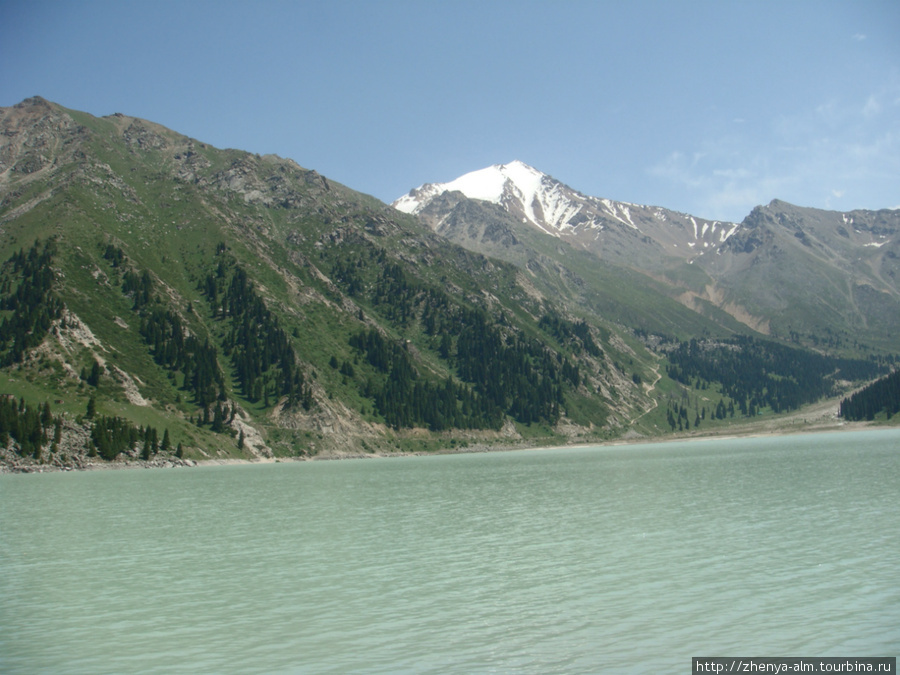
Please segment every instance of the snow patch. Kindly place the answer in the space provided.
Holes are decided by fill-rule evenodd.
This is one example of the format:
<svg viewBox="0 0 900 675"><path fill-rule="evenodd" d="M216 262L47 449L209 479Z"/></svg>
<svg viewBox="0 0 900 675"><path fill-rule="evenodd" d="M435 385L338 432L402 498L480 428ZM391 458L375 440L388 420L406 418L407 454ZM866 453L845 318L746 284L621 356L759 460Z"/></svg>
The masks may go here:
<svg viewBox="0 0 900 675"><path fill-rule="evenodd" d="M629 208L623 203L618 203L608 199L599 199L600 203L604 206L605 210L615 219L636 230L638 229L632 220L631 217ZM619 215L620 210L624 217L624 218Z"/></svg>
<svg viewBox="0 0 900 675"><path fill-rule="evenodd" d="M411 193L410 193L398 199L393 202L393 207L402 212L412 214L423 204Z"/></svg>
<svg viewBox="0 0 900 675"><path fill-rule="evenodd" d="M720 236L720 243L723 243L735 233L739 227L739 224L733 223L731 229L726 232L723 228L722 234Z"/></svg>
<svg viewBox="0 0 900 675"><path fill-rule="evenodd" d="M498 205L544 232L558 237L567 232L604 230L604 223L614 220L636 231L641 232L634 216L636 208L640 219L646 217L644 213L658 221L680 225L691 223L695 242L709 237L713 246L725 241L738 230L738 224L715 221L699 221L686 214L677 214L677 219L671 218L669 211L661 207L649 207L584 195L575 191L549 176L520 161L516 160L507 164L499 164L465 174L447 183L425 184L395 201L392 206L407 213L418 213L437 196L446 192L459 191L468 198L485 201Z"/></svg>
<svg viewBox="0 0 900 675"><path fill-rule="evenodd" d="M512 212L518 211L523 214L523 221L531 223L546 232L558 236L561 230L575 229L570 223L591 200L571 191L560 183L523 162L517 160L506 164L499 164L466 174L450 182L437 184L426 184L395 201L392 206L406 213L417 213L436 196L446 192L459 191L467 197L500 205ZM617 219L635 228L627 208L622 207L622 218L613 204L607 201L607 210ZM597 222L592 218L584 227L597 228Z"/></svg>

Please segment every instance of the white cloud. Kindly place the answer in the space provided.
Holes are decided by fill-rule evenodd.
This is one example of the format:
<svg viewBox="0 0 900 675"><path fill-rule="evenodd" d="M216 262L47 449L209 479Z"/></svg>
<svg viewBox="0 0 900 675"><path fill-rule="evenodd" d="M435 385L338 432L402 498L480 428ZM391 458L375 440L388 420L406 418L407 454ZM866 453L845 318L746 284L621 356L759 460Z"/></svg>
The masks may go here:
<svg viewBox="0 0 900 675"><path fill-rule="evenodd" d="M694 153L691 160L681 152L674 152L649 170L649 174L672 184L682 192L687 191L690 200L694 205L686 210L702 217L733 221L739 221L756 205L770 201L781 190L776 180L767 175L764 157L741 152L732 139L726 142L711 141L704 144L703 152Z"/></svg>
<svg viewBox="0 0 900 675"><path fill-rule="evenodd" d="M861 33L857 33L853 35L852 34L851 39L857 42L862 42L866 40L867 36Z"/></svg>
<svg viewBox="0 0 900 675"><path fill-rule="evenodd" d="M795 113L778 117L758 136L733 127L729 135L704 139L696 149L684 148L665 157L647 171L650 175L670 185L689 204L688 211L700 216L738 221L755 206L779 198L801 205L846 210L854 208L885 208L887 204L895 203L900 184L900 115L881 114L897 100L900 85L889 85L863 99L853 101L831 100Z"/></svg>
<svg viewBox="0 0 900 675"><path fill-rule="evenodd" d="M876 115L880 113L882 108L881 104L876 96L872 94L867 100L862 110L863 116L868 118Z"/></svg>

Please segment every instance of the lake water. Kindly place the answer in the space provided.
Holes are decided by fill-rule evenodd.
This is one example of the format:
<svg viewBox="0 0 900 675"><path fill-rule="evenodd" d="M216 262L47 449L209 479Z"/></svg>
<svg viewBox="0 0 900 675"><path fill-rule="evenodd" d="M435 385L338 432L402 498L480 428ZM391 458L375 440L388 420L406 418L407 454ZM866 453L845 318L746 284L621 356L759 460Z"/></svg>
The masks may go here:
<svg viewBox="0 0 900 675"><path fill-rule="evenodd" d="M0 476L0 673L515 673L690 672L691 656L897 656L900 642L900 429L833 434L428 457L177 469Z"/></svg>

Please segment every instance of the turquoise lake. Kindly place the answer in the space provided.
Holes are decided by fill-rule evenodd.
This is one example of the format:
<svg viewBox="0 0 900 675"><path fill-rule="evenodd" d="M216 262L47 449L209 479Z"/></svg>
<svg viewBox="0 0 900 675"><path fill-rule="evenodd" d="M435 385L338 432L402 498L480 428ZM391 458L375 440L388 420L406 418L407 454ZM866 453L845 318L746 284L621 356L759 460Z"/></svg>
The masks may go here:
<svg viewBox="0 0 900 675"><path fill-rule="evenodd" d="M0 476L0 673L600 673L690 672L692 656L897 656L900 643L900 429L857 432L423 457L216 467Z"/></svg>

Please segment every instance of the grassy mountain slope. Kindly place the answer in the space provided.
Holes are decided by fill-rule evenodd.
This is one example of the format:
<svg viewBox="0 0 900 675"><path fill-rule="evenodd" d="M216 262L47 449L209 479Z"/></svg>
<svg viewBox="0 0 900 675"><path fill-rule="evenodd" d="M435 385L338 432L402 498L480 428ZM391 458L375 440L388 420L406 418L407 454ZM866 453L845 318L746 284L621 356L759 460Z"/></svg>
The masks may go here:
<svg viewBox="0 0 900 675"><path fill-rule="evenodd" d="M567 294L592 299L587 304L632 327L675 334L756 332L818 348L823 345L846 352L896 352L900 346L895 328L900 322L900 287L897 282L897 248L900 244L900 210L835 212L800 207L776 200L755 210L740 224L712 222L660 208L628 204L586 196L519 162L476 171L449 183L424 185L395 202L398 208L418 214L432 229L474 251L503 258L535 273L555 287L562 281ZM465 195L487 195L503 180L502 194L487 201ZM617 278L627 285L627 291L614 287ZM688 309L671 308L673 300Z"/></svg>
<svg viewBox="0 0 900 675"><path fill-rule="evenodd" d="M696 299L694 311L675 299L666 281L603 263L592 254L515 232L505 215L484 210L466 216L437 235L425 223L282 158L214 148L150 122L118 114L100 119L35 98L0 111L0 390L0 460L80 466L91 456L167 463L207 458L299 456L440 449L474 444L554 443L650 434L729 423L722 410L765 410L780 379L798 379L789 366L755 375L753 391L712 379L716 356L742 347L731 338L745 327L710 302ZM829 392L842 377L840 365L827 364L815 386ZM703 272L686 267L678 273L684 285L704 286ZM752 343L755 351L774 364L780 348ZM705 335L702 346L684 352L679 341ZM668 354L679 354L679 371L670 376ZM477 241L485 248L476 252L454 243Z"/></svg>
<svg viewBox="0 0 900 675"><path fill-rule="evenodd" d="M747 332L747 327L711 303L702 301L692 303L688 308L678 298L683 291L680 286L703 288L711 279L698 267L678 263L677 271L656 278L638 270L611 263L591 251L521 224L501 206L485 201L469 199L458 192L437 195L419 214L425 223L441 235L471 250L510 262L527 271L533 283L553 296L570 300L573 311L582 311L640 331L684 339L706 334L726 336L739 332ZM673 279L678 279L679 287L673 289Z"/></svg>
<svg viewBox="0 0 900 675"><path fill-rule="evenodd" d="M11 322L25 310L15 299L23 268L14 261L51 248L52 283L48 295L64 305L31 347L18 352L10 339L0 380L3 392L35 402L51 401L54 414L66 414L66 433L83 436L91 421L82 419L93 397L97 416L119 417L143 429L170 430L173 448L181 444L186 457L318 454L322 452L434 448L452 443L616 435L649 401L640 380L650 378L655 359L631 334L599 320L586 325L538 288L518 267L466 251L381 203L280 158L214 148L146 121L121 115L97 118L35 98L0 113L5 136L0 153L0 261L6 260L3 320ZM100 378L89 382L96 363Z"/></svg>
<svg viewBox="0 0 900 675"><path fill-rule="evenodd" d="M744 220L738 233L726 242L719 255L703 261L704 267L716 281L713 293L723 302L741 306L750 315L765 318L770 332L814 347L825 344L851 352L862 344L881 351L896 351L900 345L900 287L897 280L900 239L900 212L890 210L841 213L798 207L777 200L764 207L758 207Z"/></svg>

